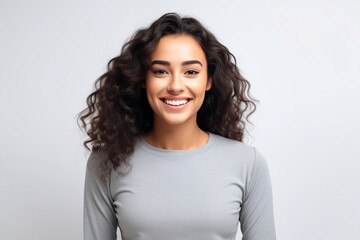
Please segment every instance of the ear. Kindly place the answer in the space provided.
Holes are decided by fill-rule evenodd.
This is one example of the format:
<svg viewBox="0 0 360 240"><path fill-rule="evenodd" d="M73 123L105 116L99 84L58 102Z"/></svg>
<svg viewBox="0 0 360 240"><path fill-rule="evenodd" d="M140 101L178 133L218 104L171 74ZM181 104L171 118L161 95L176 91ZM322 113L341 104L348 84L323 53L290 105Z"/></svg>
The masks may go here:
<svg viewBox="0 0 360 240"><path fill-rule="evenodd" d="M212 78L209 78L207 82L206 89L206 91L210 90L212 86Z"/></svg>

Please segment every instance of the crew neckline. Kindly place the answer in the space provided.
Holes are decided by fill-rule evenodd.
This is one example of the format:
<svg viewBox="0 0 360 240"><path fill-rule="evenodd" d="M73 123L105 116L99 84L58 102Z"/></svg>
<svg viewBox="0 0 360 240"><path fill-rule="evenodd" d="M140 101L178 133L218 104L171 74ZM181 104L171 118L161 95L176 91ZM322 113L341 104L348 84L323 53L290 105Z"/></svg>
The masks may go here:
<svg viewBox="0 0 360 240"><path fill-rule="evenodd" d="M198 154L208 151L215 142L215 135L209 132L209 137L207 142L203 145L199 147L194 149L178 150L173 150L160 148L150 145L152 144L147 143L143 137L141 137L139 142L140 144L140 148L145 151L152 154L156 155L160 157L169 158L177 158L191 155Z"/></svg>

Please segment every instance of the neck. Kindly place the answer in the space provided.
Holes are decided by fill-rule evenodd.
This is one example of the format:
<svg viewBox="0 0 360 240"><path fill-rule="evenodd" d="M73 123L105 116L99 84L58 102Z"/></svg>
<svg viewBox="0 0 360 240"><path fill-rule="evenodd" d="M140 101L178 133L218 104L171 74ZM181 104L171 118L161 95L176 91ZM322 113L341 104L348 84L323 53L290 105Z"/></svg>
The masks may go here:
<svg viewBox="0 0 360 240"><path fill-rule="evenodd" d="M150 133L144 136L144 139L150 144L156 147L164 149L175 150L184 150L195 149L200 147L206 144L208 140L208 134L199 128L197 124L186 125L181 125L175 126L162 123L156 123L155 121L153 129Z"/></svg>

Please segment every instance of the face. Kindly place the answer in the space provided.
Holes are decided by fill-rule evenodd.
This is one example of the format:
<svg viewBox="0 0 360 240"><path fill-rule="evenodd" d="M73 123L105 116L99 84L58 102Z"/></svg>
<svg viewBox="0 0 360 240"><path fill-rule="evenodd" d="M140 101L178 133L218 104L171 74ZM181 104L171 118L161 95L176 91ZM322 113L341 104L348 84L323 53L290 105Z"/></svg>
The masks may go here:
<svg viewBox="0 0 360 240"><path fill-rule="evenodd" d="M201 47L193 37L186 35L169 35L161 38L150 56L151 65L146 77L146 90L148 101L154 112L154 120L155 124L164 124L179 125L189 123L196 124L196 119L197 113L201 106L204 100L205 92L211 88L211 84L208 78L207 71L207 63L205 55Z"/></svg>

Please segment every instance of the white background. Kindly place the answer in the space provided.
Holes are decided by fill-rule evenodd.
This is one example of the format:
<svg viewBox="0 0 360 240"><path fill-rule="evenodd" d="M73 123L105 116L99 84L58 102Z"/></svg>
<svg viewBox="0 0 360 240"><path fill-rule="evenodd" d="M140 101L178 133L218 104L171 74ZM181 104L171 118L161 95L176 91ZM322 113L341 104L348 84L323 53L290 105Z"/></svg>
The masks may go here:
<svg viewBox="0 0 360 240"><path fill-rule="evenodd" d="M81 147L84 136L76 125L76 114L85 107L85 98L91 92L94 80L104 72L107 61L119 53L122 45L136 29L147 25L166 12L173 11L197 17L236 55L241 72L252 84L252 93L260 102L257 113L251 118L254 124L247 142L259 148L269 162L273 183L275 217L278 239L305 240L360 239L360 140L360 98L358 93L360 89L360 1L355 0L271 1L262 0L248 1L137 1L98 1L1 0L0 5L0 106L1 110L0 139L0 240L41 239L63 240L68 239L82 239L82 202L85 165L88 153Z"/></svg>

